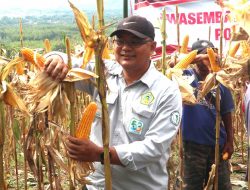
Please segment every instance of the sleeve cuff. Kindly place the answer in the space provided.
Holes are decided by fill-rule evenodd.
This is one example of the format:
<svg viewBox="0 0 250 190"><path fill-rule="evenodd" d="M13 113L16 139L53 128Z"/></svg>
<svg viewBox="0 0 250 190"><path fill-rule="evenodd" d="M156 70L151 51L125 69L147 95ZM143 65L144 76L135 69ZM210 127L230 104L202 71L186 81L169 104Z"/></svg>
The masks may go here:
<svg viewBox="0 0 250 190"><path fill-rule="evenodd" d="M114 146L115 149L122 164L127 168L131 170L137 170L137 168L134 162L133 157L131 153L131 152L127 151L129 150L129 145L124 144L122 145Z"/></svg>
<svg viewBox="0 0 250 190"><path fill-rule="evenodd" d="M55 51L51 51L53 52L50 52L44 55L45 58L48 58L49 56L56 55L60 56L65 64L68 64L68 59L67 54L61 52ZM77 59L79 58L72 57L72 64L74 68L78 68L80 67L82 63L82 59Z"/></svg>

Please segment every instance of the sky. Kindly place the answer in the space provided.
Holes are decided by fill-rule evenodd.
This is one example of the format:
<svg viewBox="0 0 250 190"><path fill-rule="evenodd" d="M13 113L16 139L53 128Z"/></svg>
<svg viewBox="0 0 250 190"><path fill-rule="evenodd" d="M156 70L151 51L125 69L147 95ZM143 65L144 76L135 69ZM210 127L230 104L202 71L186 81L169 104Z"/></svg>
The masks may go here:
<svg viewBox="0 0 250 190"><path fill-rule="evenodd" d="M10 9L14 9L18 8L26 10L29 9L69 9L69 7L68 0L0 0L0 10L2 10L6 11ZM95 9L96 7L96 0L71 0L72 3L76 5L79 9L84 9L88 8L89 9ZM122 8L123 4L123 0L104 0L104 9L107 8L111 8L119 6Z"/></svg>

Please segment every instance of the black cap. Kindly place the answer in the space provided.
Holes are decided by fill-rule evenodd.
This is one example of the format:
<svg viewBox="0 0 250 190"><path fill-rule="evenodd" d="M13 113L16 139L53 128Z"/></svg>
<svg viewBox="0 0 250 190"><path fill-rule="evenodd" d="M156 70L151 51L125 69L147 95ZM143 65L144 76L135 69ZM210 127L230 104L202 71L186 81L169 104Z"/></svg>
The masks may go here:
<svg viewBox="0 0 250 190"><path fill-rule="evenodd" d="M198 54L202 52L204 50L209 47L214 48L214 46L212 42L205 40L198 40L192 44L192 48L190 49L194 50L198 50L197 54L198 52Z"/></svg>
<svg viewBox="0 0 250 190"><path fill-rule="evenodd" d="M154 28L151 22L149 22L146 18L139 16L130 16L128 17L127 17L120 22L119 23L116 30L110 34L111 37L118 34L123 31L127 31L131 33L140 38L145 38L150 37L153 41L155 36Z"/></svg>

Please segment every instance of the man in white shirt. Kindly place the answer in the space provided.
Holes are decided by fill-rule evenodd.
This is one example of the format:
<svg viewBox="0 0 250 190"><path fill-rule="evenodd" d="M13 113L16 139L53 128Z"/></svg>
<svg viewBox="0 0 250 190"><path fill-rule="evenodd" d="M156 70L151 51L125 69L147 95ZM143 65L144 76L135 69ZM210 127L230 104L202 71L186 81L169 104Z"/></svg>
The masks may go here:
<svg viewBox="0 0 250 190"><path fill-rule="evenodd" d="M108 89L106 101L107 100L110 122L110 155L112 178L112 188L115 190L166 190L168 182L168 175L166 169L166 165L170 152L170 145L178 130L182 112L182 101L180 92L178 86L157 70L150 59L151 54L154 52L156 45L153 25L145 18L138 16L131 16L124 19L118 24L117 28L110 36L114 38L114 53L117 62L109 62L106 64L107 72L107 81ZM99 98L97 90L91 83L85 81L77 84L78 88L88 92L98 104L98 111L92 129L90 140L80 140L73 137L68 138L69 142L67 144L70 157L77 160L93 162L96 170L89 178L94 185L87 185L88 190L104 189L104 168L102 164L103 145L102 142L101 110ZM63 79L67 72L67 67L64 60L58 55L52 55L47 57L45 71L51 76L58 79ZM90 63L87 68L91 70L92 68Z"/></svg>

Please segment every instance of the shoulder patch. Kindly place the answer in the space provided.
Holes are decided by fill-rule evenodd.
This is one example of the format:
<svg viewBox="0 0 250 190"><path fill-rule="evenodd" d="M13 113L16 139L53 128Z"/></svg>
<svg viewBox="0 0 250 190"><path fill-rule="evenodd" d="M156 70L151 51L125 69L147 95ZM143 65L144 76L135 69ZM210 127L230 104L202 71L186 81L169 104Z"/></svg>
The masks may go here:
<svg viewBox="0 0 250 190"><path fill-rule="evenodd" d="M178 126L180 123L181 118L180 117L180 113L177 111L175 111L171 113L170 116L170 122L175 125Z"/></svg>
<svg viewBox="0 0 250 190"><path fill-rule="evenodd" d="M145 93L141 95L141 99L140 103L145 105L149 105L150 104L154 101L154 97L152 93L153 92L149 92Z"/></svg>

